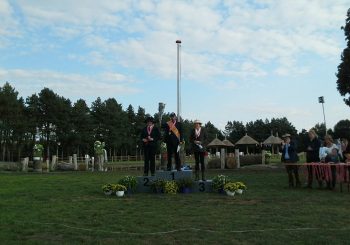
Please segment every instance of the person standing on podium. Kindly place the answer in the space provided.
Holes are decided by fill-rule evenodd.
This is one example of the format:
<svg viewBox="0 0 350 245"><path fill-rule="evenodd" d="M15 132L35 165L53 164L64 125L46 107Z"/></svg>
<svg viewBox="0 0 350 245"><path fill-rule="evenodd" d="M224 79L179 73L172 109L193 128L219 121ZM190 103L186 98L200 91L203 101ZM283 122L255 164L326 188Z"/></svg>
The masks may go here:
<svg viewBox="0 0 350 245"><path fill-rule="evenodd" d="M201 165L202 180L205 181L205 175L204 171L205 171L204 159L205 151L206 151L205 146L207 142L207 134L204 128L201 127L202 124L200 120L195 120L194 123L194 127L191 132L190 139L191 144L192 142L192 149L194 153L195 159L195 181L199 180L199 162Z"/></svg>
<svg viewBox="0 0 350 245"><path fill-rule="evenodd" d="M144 150L144 176L148 176L149 171L150 171L152 176L154 176L155 172L155 157L156 153L157 143L160 138L160 132L158 128L154 126L154 121L153 117L147 117L146 121L147 125L148 126L144 127L141 133L141 138L143 142Z"/></svg>
<svg viewBox="0 0 350 245"><path fill-rule="evenodd" d="M179 153L180 149L180 146L183 142L182 124L178 121L175 113L171 113L170 116L170 120L166 123L163 126L165 132L164 133L164 140L167 146L167 170L171 172L172 164L172 156L174 155L175 158L176 168L177 171L181 171L181 165Z"/></svg>

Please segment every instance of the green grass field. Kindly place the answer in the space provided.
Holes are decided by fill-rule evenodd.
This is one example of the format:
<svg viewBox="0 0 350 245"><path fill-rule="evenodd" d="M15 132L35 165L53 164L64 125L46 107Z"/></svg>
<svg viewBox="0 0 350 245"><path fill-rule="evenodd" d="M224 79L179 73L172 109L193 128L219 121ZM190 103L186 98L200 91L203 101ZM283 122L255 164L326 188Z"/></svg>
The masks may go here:
<svg viewBox="0 0 350 245"><path fill-rule="evenodd" d="M127 174L137 175L137 172L105 173L61 173L39 174L0 173L0 244L179 244L331 244L349 244L350 220L350 211L349 207L350 193L324 190L288 189L285 171L279 170L236 170L234 171L212 171L207 174L213 176L219 173L223 173L245 182L249 188L244 195L231 198L227 196L214 193L165 195L159 194L138 194L122 198L104 196L101 190L101 184L117 182L120 176Z"/></svg>

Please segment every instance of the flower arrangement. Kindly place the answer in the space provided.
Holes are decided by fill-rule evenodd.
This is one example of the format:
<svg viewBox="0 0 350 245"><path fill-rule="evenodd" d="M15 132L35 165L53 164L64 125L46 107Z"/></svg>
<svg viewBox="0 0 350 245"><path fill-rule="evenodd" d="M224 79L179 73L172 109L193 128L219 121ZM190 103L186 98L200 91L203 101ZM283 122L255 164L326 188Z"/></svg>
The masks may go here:
<svg viewBox="0 0 350 245"><path fill-rule="evenodd" d="M235 192L238 188L238 187L237 183L233 182L229 182L224 185L224 190L226 191Z"/></svg>
<svg viewBox="0 0 350 245"><path fill-rule="evenodd" d="M106 184L102 186L102 191L106 193L114 191L113 190L114 185L112 184Z"/></svg>
<svg viewBox="0 0 350 245"><path fill-rule="evenodd" d="M181 179L180 179L176 181L179 188L181 192L186 193L184 192L188 193L191 192L191 188L193 187L193 183L194 183L192 179L190 178L183 178Z"/></svg>
<svg viewBox="0 0 350 245"><path fill-rule="evenodd" d="M194 183L192 179L190 178L181 178L183 179L178 179L177 182L179 188L189 188L193 187L193 183Z"/></svg>
<svg viewBox="0 0 350 245"><path fill-rule="evenodd" d="M266 151L265 154L265 164L269 164L270 162L270 160L272 155L270 151Z"/></svg>
<svg viewBox="0 0 350 245"><path fill-rule="evenodd" d="M174 181L165 181L164 188L164 193L171 194L176 194L178 191L178 186L176 182Z"/></svg>
<svg viewBox="0 0 350 245"><path fill-rule="evenodd" d="M116 184L114 185L113 186L113 191L126 191L127 190L126 186L120 184Z"/></svg>
<svg viewBox="0 0 350 245"><path fill-rule="evenodd" d="M228 176L222 175L219 175L215 176L212 180L212 186L213 190L218 191L222 190L224 189L224 185L229 182L230 182Z"/></svg>
<svg viewBox="0 0 350 245"><path fill-rule="evenodd" d="M151 184L150 187L152 191L156 193L160 193L164 192L164 189L165 181L160 179L156 179L158 180L154 180Z"/></svg>
<svg viewBox="0 0 350 245"><path fill-rule="evenodd" d="M246 190L247 189L246 185L242 182L236 182L237 188L237 189Z"/></svg>
<svg viewBox="0 0 350 245"><path fill-rule="evenodd" d="M133 191L135 190L137 185L137 181L135 177L133 176L125 176L119 180L117 184L124 185L128 190Z"/></svg>

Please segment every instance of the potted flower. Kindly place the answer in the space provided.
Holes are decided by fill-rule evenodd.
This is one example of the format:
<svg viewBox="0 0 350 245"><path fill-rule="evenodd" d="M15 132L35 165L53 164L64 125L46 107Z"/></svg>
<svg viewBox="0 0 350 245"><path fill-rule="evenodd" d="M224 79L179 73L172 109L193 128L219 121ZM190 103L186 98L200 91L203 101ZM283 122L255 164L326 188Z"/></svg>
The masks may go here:
<svg viewBox="0 0 350 245"><path fill-rule="evenodd" d="M190 178L183 178L178 180L177 179L177 183L181 193L191 193L191 192L193 185L193 180Z"/></svg>
<svg viewBox="0 0 350 245"><path fill-rule="evenodd" d="M113 186L113 191L115 191L117 196L120 197L124 196L124 192L127 190L126 186L119 184L117 184Z"/></svg>
<svg viewBox="0 0 350 245"><path fill-rule="evenodd" d="M164 188L164 193L169 194L176 194L178 191L178 186L176 182L172 180L173 181L165 181Z"/></svg>
<svg viewBox="0 0 350 245"><path fill-rule="evenodd" d="M266 151L265 154L265 164L269 164L270 162L270 160L272 155L270 151Z"/></svg>
<svg viewBox="0 0 350 245"><path fill-rule="evenodd" d="M106 184L102 186L102 189L105 195L111 195L113 192L113 184Z"/></svg>
<svg viewBox="0 0 350 245"><path fill-rule="evenodd" d="M236 193L238 194L242 194L244 190L248 189L247 188L246 185L242 182L236 182L237 188Z"/></svg>
<svg viewBox="0 0 350 245"><path fill-rule="evenodd" d="M222 175L219 175L215 176L212 180L212 186L213 190L218 192L220 193L224 193L224 186L228 181L229 183L229 179L228 176Z"/></svg>
<svg viewBox="0 0 350 245"><path fill-rule="evenodd" d="M228 196L234 196L236 191L238 188L237 189L237 184L233 182L229 182L224 185L224 190Z"/></svg>
<svg viewBox="0 0 350 245"><path fill-rule="evenodd" d="M156 193L164 193L164 187L165 181L160 179L156 179L158 180L154 180L151 184L150 187L153 192Z"/></svg>
<svg viewBox="0 0 350 245"><path fill-rule="evenodd" d="M136 190L137 182L136 178L133 176L125 176L121 178L118 182L118 184L123 185L127 188L127 193L130 194Z"/></svg>

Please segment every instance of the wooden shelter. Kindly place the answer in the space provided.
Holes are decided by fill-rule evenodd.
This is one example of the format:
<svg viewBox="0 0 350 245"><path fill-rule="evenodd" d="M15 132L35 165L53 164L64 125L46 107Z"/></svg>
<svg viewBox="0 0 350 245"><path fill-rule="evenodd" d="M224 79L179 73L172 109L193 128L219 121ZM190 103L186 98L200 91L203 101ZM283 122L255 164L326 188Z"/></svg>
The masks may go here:
<svg viewBox="0 0 350 245"><path fill-rule="evenodd" d="M263 143L265 145L272 145L272 154L274 154L274 147L275 145L279 146L283 141L282 139L277 136L270 135ZM278 151L278 146L277 148L277 153Z"/></svg>
<svg viewBox="0 0 350 245"><path fill-rule="evenodd" d="M246 150L247 154L249 153L248 150L248 146L251 145L257 145L260 143L258 142L254 139L246 134L246 135L242 137L239 141L236 142L236 145L246 145Z"/></svg>
<svg viewBox="0 0 350 245"><path fill-rule="evenodd" d="M234 144L228 140L226 139L222 141L226 146L227 147L234 147Z"/></svg>
<svg viewBox="0 0 350 245"><path fill-rule="evenodd" d="M210 142L207 146L207 148L216 148L216 152L218 152L218 149L224 147L226 147L226 144L225 144L220 140L217 138L214 139L214 140Z"/></svg>

